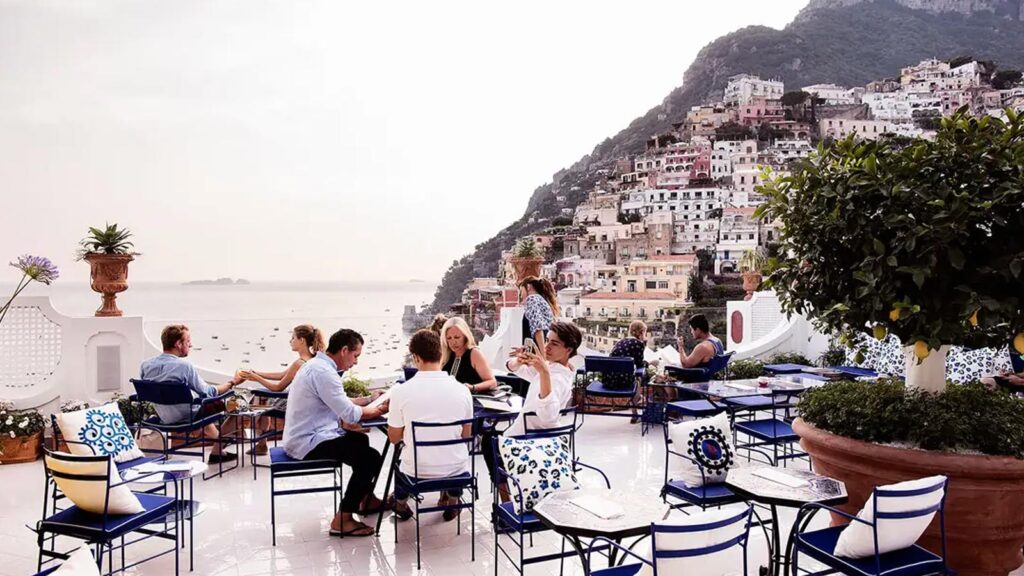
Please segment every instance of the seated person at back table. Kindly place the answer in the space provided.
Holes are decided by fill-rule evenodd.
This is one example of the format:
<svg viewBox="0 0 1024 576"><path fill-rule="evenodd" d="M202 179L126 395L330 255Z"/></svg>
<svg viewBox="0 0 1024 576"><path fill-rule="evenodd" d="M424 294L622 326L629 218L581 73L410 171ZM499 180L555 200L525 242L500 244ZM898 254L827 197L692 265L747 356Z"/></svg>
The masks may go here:
<svg viewBox="0 0 1024 576"><path fill-rule="evenodd" d="M409 351L418 370L414 377L402 384L391 389L389 401L388 437L393 444L404 442L399 471L396 477L394 494L388 503L400 520L407 520L413 515L407 503L410 479L422 479L451 477L470 471L468 445L462 444L413 448L413 422L442 423L471 419L474 414L473 400L467 387L441 369L441 339L431 330L419 330L410 340ZM420 441L452 440L471 437L472 425L466 424L460 427L418 428L416 435ZM456 504L462 495L462 490L453 490L441 494L438 505ZM444 520L449 521L458 517L458 509L444 510Z"/></svg>
<svg viewBox="0 0 1024 576"><path fill-rule="evenodd" d="M167 325L161 333L162 354L144 361L140 369L140 379L158 382L174 382L190 388L194 396L201 398L220 396L244 380L235 378L223 384L213 385L206 383L199 375L195 367L186 360L191 348L190 331L186 325ZM155 410L161 421L166 424L175 424L189 421L190 415L195 421L226 410L223 401L207 403L202 409L195 405L156 405ZM215 424L205 425L205 438L213 440L218 439L221 434L230 435L235 429L234 419L228 419L219 430ZM238 457L234 454L222 452L221 442L214 442L208 462L215 463L230 461Z"/></svg>
<svg viewBox="0 0 1024 576"><path fill-rule="evenodd" d="M723 343L710 332L708 319L702 314L694 314L688 321L693 337L698 342L690 353L686 354L684 347L684 337L679 337L678 342L681 366L685 368L698 368L706 366L715 356L724 354L725 349Z"/></svg>
<svg viewBox="0 0 1024 576"><path fill-rule="evenodd" d="M451 375L459 382L466 386L471 393L475 393L497 389L497 382L483 354L478 348L476 342L468 325L462 318L454 317L445 322L441 331L441 370Z"/></svg>
<svg viewBox="0 0 1024 576"><path fill-rule="evenodd" d="M319 352L301 367L289 388L283 444L286 452L291 458L301 460L332 460L350 466L352 470L340 507L331 524L331 533L347 536L371 536L375 532L373 528L355 519L352 514L369 515L381 511L382 502L373 495L373 480L381 464L381 454L369 445L368 436L358 432L339 430L338 423L339 419L348 424L379 417L387 412L387 402L376 408L367 407L370 398L349 399L346 394L338 370L347 370L356 364L362 351L363 337L353 330L341 329L330 337L326 350Z"/></svg>
<svg viewBox="0 0 1024 576"><path fill-rule="evenodd" d="M292 351L297 353L298 358L283 371L279 372L263 372L248 370L242 370L239 375L246 380L257 382L272 392L283 392L288 388L300 368L317 353L325 349L322 333L312 325L304 324L293 328L289 344ZM273 418L267 417L260 417L258 427L259 434L265 432L273 426ZM277 398L269 405L273 409L280 412L286 411L287 398ZM267 439L262 437L256 445L256 455L267 455Z"/></svg>

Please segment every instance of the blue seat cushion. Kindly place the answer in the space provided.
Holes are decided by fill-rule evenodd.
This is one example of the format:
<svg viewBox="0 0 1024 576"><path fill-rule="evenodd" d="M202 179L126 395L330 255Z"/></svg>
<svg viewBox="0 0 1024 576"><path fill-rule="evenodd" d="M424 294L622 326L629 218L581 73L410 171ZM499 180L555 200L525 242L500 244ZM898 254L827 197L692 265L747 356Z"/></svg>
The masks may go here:
<svg viewBox="0 0 1024 576"><path fill-rule="evenodd" d="M835 546L841 533L845 526L836 526L812 532L805 532L798 535L796 542L797 549L818 561L839 570L845 574L859 574L872 575L876 573L876 560L874 556L859 559L841 558L834 555ZM919 546L915 545L904 549L882 554L879 558L882 572L889 576L915 576L935 573L941 570L943 563L940 557Z"/></svg>
<svg viewBox="0 0 1024 576"><path fill-rule="evenodd" d="M749 409L766 408L771 408L773 405L773 399L771 396L759 395L757 396L743 396L725 399L724 402L732 406Z"/></svg>
<svg viewBox="0 0 1024 576"><path fill-rule="evenodd" d="M878 377L878 372L871 369L852 366L837 366L830 368L851 377Z"/></svg>
<svg viewBox="0 0 1024 576"><path fill-rule="evenodd" d="M644 564L630 564L628 565L624 565L601 569L597 569L590 572L592 576L633 576L639 573Z"/></svg>
<svg viewBox="0 0 1024 576"><path fill-rule="evenodd" d="M735 429L750 436L761 440L768 441L787 442L799 440L799 436L794 433L790 424L780 419L761 419L763 420L743 421L739 421L735 423Z"/></svg>
<svg viewBox="0 0 1024 576"><path fill-rule="evenodd" d="M411 494L417 495L423 493L428 493L446 490L470 488L473 484L473 476L468 472L463 473L456 476L441 478L421 479L405 475L400 472L396 472L404 477L402 481L406 484Z"/></svg>
<svg viewBox="0 0 1024 576"><path fill-rule="evenodd" d="M105 524L103 515L83 511L74 506L54 514L42 521L39 526L43 532L53 533L85 539L118 537L159 519L173 511L175 499L173 497L134 492L145 511L136 514L116 515L107 515Z"/></svg>
<svg viewBox="0 0 1024 576"><path fill-rule="evenodd" d="M698 487L691 487L680 480L672 480L665 484L662 490L663 494L672 496L697 505L717 505L735 502L741 500L724 484L710 484Z"/></svg>
<svg viewBox="0 0 1024 576"><path fill-rule="evenodd" d="M608 388L602 381L595 380L588 385L586 389L587 395L601 397L632 398L636 392L635 382L632 387L627 389L620 389Z"/></svg>
<svg viewBox="0 0 1024 576"><path fill-rule="evenodd" d="M666 411L670 413L675 413L690 417L697 417L712 416L725 409L716 405L707 400L689 400L685 401L677 401L666 403Z"/></svg>
<svg viewBox="0 0 1024 576"><path fill-rule="evenodd" d="M294 471L301 470L318 470L337 467L337 463L332 460L297 460L290 457L285 451L284 447L272 447L269 452L272 472Z"/></svg>
<svg viewBox="0 0 1024 576"><path fill-rule="evenodd" d="M512 502L506 503L502 503L495 508L497 515L497 521L503 525L524 532L534 532L548 529L532 512L527 512L523 514L518 514Z"/></svg>

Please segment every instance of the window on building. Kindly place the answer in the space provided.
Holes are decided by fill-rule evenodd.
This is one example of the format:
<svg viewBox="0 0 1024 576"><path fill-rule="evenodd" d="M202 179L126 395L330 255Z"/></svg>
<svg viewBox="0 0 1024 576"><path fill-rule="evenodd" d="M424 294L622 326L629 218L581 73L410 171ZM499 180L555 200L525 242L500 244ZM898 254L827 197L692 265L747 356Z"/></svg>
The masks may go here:
<svg viewBox="0 0 1024 576"><path fill-rule="evenodd" d="M629 308L627 307L622 307L621 312L622 315L625 316L629 316Z"/></svg>
<svg viewBox="0 0 1024 576"><path fill-rule="evenodd" d="M668 289L669 285L668 281L658 281L658 289Z"/></svg>
<svg viewBox="0 0 1024 576"><path fill-rule="evenodd" d="M653 290L657 289L657 282L655 281L646 281L645 284L645 288L648 290Z"/></svg>
<svg viewBox="0 0 1024 576"><path fill-rule="evenodd" d="M636 292L636 281L632 280L629 280L627 286L627 291L630 292Z"/></svg>

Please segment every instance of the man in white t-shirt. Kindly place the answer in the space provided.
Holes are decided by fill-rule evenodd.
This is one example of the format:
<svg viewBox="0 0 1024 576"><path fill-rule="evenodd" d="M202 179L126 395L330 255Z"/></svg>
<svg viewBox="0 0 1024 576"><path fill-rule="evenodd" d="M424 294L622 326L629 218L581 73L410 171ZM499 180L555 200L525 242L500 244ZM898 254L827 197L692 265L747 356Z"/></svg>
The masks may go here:
<svg viewBox="0 0 1024 576"><path fill-rule="evenodd" d="M390 392L388 423L388 438L394 444L405 442L393 493L389 503L399 519L406 520L413 515L407 503L410 480L451 477L470 471L469 445L464 443L440 446L414 446L413 422L444 423L472 419L474 411L472 398L467 388L441 369L441 343L438 335L428 330L422 330L414 334L409 343L409 349L418 370L415 376L403 384L393 387ZM472 425L466 424L460 427L417 428L415 440L422 441L452 440L471 437ZM460 489L443 493L439 502L441 506L457 503L462 494ZM444 511L445 521L458 517L458 509Z"/></svg>

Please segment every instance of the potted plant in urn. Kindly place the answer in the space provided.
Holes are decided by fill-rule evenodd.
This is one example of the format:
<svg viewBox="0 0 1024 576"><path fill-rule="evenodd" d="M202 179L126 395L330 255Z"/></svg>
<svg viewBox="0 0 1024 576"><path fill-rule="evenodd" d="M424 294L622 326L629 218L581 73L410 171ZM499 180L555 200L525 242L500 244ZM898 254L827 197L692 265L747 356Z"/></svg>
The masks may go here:
<svg viewBox="0 0 1024 576"><path fill-rule="evenodd" d="M106 225L103 229L90 227L88 235L80 243L81 247L78 257L87 261L91 268L91 286L94 291L102 294L102 306L96 311L95 316L102 317L122 317L122 312L116 305L117 294L127 289L128 264L139 254L132 251L133 243L129 241L132 235L129 229L120 229L116 223Z"/></svg>
<svg viewBox="0 0 1024 576"><path fill-rule="evenodd" d="M743 288L745 292L744 300L751 300L753 292L757 290L761 283L762 279L762 271L767 261L759 249L754 250L746 250L743 254L739 263L742 274L743 284Z"/></svg>
<svg viewBox="0 0 1024 576"><path fill-rule="evenodd" d="M0 401L0 464L10 464L36 461L42 451L42 443L43 431L45 426L43 416L36 410L14 410L14 404L10 402Z"/></svg>
<svg viewBox="0 0 1024 576"><path fill-rule="evenodd" d="M806 314L824 331L838 334L843 343L851 342L858 331L880 339L892 333L904 343L906 383L833 383L805 394L794 427L817 472L845 481L850 497L845 511L856 513L875 486L939 474L949 477L945 515L950 567L962 574L1006 574L1023 564L1024 527L1024 400L977 385L948 385L945 378L945 353L950 345L1004 348L1009 342L1011 354L1024 354L1024 119L1008 109L1006 122L993 117L974 118L962 110L943 120L934 141L919 140L898 149L885 142L840 141L830 148L821 147L800 169L787 176L772 178L760 189L769 199L758 211L781 222L781 249L768 279L786 312ZM936 521L921 542L935 551L941 547Z"/></svg>
<svg viewBox="0 0 1024 576"><path fill-rule="evenodd" d="M515 273L517 285L521 279L531 276L541 276L541 267L544 261L543 248L537 244L532 237L527 236L518 240L513 249L513 256L511 260Z"/></svg>

